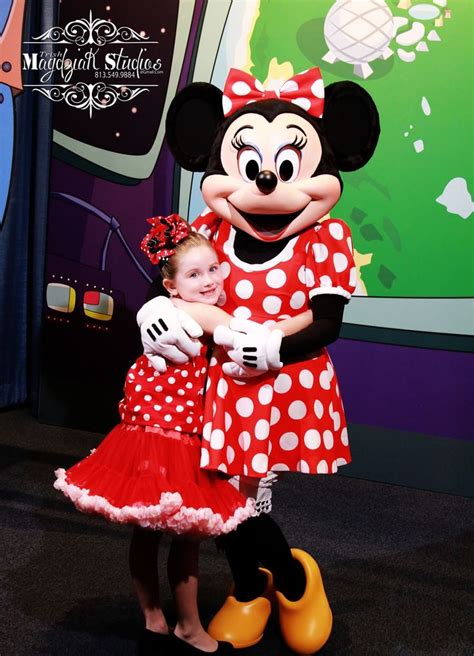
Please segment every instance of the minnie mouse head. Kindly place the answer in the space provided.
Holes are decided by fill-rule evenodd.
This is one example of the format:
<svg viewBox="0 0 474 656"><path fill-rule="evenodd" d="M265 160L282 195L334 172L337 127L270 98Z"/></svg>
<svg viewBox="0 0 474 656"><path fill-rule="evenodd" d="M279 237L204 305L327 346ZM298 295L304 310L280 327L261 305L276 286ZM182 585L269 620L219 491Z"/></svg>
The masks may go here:
<svg viewBox="0 0 474 656"><path fill-rule="evenodd" d="M223 93L209 83L193 83L181 91L172 102L167 117L166 134L169 145L178 163L190 171L205 171L202 182L202 194L209 208L225 220L261 241L276 241L295 234L313 225L333 208L342 193L342 183L339 172L356 170L364 165L373 154L380 130L377 110L369 94L357 84L350 82L333 83L325 91L319 69L315 68L295 76L276 91L265 91L259 82L246 73L231 69Z"/></svg>

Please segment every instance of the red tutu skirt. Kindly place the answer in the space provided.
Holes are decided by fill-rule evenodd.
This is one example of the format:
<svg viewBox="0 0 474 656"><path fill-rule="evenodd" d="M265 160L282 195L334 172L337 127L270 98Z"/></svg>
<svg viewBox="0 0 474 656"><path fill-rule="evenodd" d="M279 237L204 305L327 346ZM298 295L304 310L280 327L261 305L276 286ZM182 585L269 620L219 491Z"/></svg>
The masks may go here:
<svg viewBox="0 0 474 656"><path fill-rule="evenodd" d="M66 471L62 469L56 470L55 488L62 491L80 511L101 515L114 522L135 524L143 527L178 534L201 536L215 536L230 532L254 513L254 501L244 497L218 472L211 472L200 469L200 437L149 426L130 425L122 423L115 427L90 455Z"/></svg>

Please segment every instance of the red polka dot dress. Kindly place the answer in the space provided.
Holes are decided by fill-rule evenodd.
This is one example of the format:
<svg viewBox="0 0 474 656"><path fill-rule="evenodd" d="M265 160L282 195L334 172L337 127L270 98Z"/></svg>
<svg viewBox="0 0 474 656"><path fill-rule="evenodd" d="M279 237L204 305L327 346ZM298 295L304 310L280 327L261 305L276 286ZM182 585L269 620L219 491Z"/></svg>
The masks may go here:
<svg viewBox="0 0 474 656"><path fill-rule="evenodd" d="M351 461L345 416L336 376L330 357L324 348L312 359L284 366L281 370L245 381L235 380L222 373L222 364L228 359L221 349L216 348L210 363L205 403L201 466L235 475L262 477L271 471L298 471L304 473L335 473L339 467ZM355 288L356 274L350 230L343 221L329 219L292 238L278 255L266 263L249 265L238 258L234 250L235 229L228 223L220 220L212 213L206 213L193 224L197 229L208 234L218 254L225 280L225 296L221 307L230 314L271 326L276 322L296 315L308 309L310 299L319 294L337 294L349 299Z"/></svg>
<svg viewBox="0 0 474 656"><path fill-rule="evenodd" d="M205 471L199 467L203 413L203 390L208 364L204 348L200 355L184 365L170 366L163 375L155 371L145 356L140 356L128 371L124 388L125 396L118 406L122 420L90 455L66 471L57 469L55 487L71 499L79 510L101 515L112 521L135 524L147 528L202 537L219 535L233 530L253 513L253 502L247 500L217 472Z"/></svg>

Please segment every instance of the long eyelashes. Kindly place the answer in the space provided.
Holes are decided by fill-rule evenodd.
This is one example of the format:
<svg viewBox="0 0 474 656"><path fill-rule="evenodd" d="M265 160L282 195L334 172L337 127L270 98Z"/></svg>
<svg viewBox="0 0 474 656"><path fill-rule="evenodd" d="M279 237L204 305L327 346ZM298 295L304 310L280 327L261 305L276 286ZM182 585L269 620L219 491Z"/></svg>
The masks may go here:
<svg viewBox="0 0 474 656"><path fill-rule="evenodd" d="M298 150L302 150L305 146L307 142L307 138L302 135L297 134L292 143L286 145L293 147ZM231 144L238 152L248 145L244 141L243 136L240 132L238 135L231 140Z"/></svg>
<svg viewBox="0 0 474 656"><path fill-rule="evenodd" d="M243 142L243 137L241 133L240 132L237 136L232 139L231 143L234 148L239 151L243 149L246 145L244 141Z"/></svg>
<svg viewBox="0 0 474 656"><path fill-rule="evenodd" d="M299 135L296 135L292 143L288 144L288 145L293 147L298 150L302 150L305 146L307 142L307 138L303 136L298 134Z"/></svg>

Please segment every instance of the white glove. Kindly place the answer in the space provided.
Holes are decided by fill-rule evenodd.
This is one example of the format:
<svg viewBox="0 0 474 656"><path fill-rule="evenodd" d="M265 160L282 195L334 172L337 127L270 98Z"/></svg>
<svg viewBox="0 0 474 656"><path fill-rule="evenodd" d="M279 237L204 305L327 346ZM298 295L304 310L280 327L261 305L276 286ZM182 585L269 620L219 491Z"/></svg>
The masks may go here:
<svg viewBox="0 0 474 656"><path fill-rule="evenodd" d="M162 295L147 302L137 313L137 322L140 328L144 353L148 358L154 368L161 373L166 371L166 359L179 365L187 362L189 358L197 356L201 348L201 344L198 339L203 333L199 324L183 311L176 308L170 299Z"/></svg>
<svg viewBox="0 0 474 656"><path fill-rule="evenodd" d="M268 371L280 369L283 365L280 359L280 347L284 333L278 329L270 330L265 326L249 320L235 318L230 321L229 328L218 325L214 331L214 342L225 347L229 356L234 361L223 364L223 372L232 377L250 377L259 375Z"/></svg>

